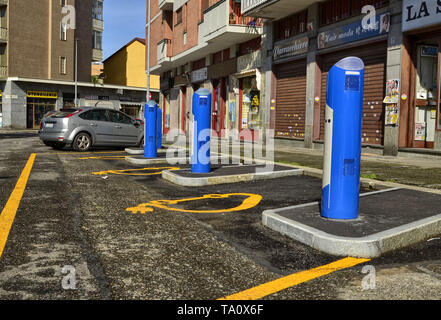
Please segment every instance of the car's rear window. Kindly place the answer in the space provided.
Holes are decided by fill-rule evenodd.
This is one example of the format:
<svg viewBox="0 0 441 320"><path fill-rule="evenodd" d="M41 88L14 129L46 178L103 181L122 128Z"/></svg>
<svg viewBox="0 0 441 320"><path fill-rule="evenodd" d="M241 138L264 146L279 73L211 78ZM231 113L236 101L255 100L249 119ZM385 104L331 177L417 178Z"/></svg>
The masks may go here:
<svg viewBox="0 0 441 320"><path fill-rule="evenodd" d="M79 111L76 109L66 109L58 111L57 111L49 116L49 118L63 118L74 112Z"/></svg>

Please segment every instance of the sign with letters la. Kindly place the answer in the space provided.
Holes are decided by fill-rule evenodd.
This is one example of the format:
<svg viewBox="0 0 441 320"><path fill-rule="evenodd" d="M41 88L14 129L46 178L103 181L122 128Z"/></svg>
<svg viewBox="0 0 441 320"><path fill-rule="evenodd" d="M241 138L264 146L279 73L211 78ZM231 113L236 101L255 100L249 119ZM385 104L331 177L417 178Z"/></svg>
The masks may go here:
<svg viewBox="0 0 441 320"><path fill-rule="evenodd" d="M441 0L403 0L402 25L402 31L404 32L431 26L437 25L441 25Z"/></svg>

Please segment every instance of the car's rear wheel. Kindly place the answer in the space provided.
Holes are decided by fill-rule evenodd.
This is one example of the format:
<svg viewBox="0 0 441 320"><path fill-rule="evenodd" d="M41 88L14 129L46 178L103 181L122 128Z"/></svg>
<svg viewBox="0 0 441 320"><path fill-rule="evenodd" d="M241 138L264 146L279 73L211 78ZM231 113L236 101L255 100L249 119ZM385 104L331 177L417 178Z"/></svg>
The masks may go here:
<svg viewBox="0 0 441 320"><path fill-rule="evenodd" d="M77 151L82 152L86 152L91 148L92 144L92 140L90 136L86 133L79 133L75 138L73 142L73 148Z"/></svg>

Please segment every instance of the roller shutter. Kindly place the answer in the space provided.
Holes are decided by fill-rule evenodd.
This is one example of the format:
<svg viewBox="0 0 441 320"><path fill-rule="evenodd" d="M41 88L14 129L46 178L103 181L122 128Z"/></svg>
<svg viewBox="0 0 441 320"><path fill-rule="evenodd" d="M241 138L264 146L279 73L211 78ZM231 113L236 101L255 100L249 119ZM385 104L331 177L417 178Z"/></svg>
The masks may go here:
<svg viewBox="0 0 441 320"><path fill-rule="evenodd" d="M300 60L278 65L275 68L275 72L277 80L276 97L276 111L275 132L277 137L299 138L303 139L305 132L306 92L306 60Z"/></svg>
<svg viewBox="0 0 441 320"><path fill-rule="evenodd" d="M322 69L321 89L320 140L324 140L324 121L326 102L327 78L329 70L335 63L344 58L350 56L356 56L362 59L365 64L365 81L363 111L362 136L362 142L368 144L383 144L384 130L384 120L383 103L385 83L385 71L387 59L387 43L381 41L381 43L364 46L328 54L321 57L321 71Z"/></svg>

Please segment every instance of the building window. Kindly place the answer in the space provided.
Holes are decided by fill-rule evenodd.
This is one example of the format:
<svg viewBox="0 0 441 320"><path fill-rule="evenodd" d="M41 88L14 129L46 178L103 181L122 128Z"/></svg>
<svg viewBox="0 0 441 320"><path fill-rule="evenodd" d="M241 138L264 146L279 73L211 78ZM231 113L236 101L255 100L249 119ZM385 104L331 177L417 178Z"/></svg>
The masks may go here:
<svg viewBox="0 0 441 320"><path fill-rule="evenodd" d="M276 41L283 40L301 33L305 32L306 30L307 11L306 10L275 22L275 37Z"/></svg>
<svg viewBox="0 0 441 320"><path fill-rule="evenodd" d="M177 25L181 23L182 23L183 18L182 7L176 11L176 24L174 25Z"/></svg>
<svg viewBox="0 0 441 320"><path fill-rule="evenodd" d="M365 0L361 1L357 0L328 0L328 1L321 3L319 8L320 16L320 26L322 26L338 22L351 17L361 15L361 11L363 7L367 5L373 5L376 9L390 5L389 4L389 0Z"/></svg>
<svg viewBox="0 0 441 320"><path fill-rule="evenodd" d="M92 13L93 19L97 19L98 20L103 21L103 3L102 1L94 0L93 2L92 9Z"/></svg>
<svg viewBox="0 0 441 320"><path fill-rule="evenodd" d="M92 47L93 49L102 50L102 32L96 31L94 30L92 33Z"/></svg>
<svg viewBox="0 0 441 320"><path fill-rule="evenodd" d="M61 22L60 30L61 28L60 33L60 40L66 41L67 39L67 28L66 24L62 23Z"/></svg>
<svg viewBox="0 0 441 320"><path fill-rule="evenodd" d="M60 74L65 75L67 74L67 61L66 57L60 57Z"/></svg>
<svg viewBox="0 0 441 320"><path fill-rule="evenodd" d="M60 4L62 8L63 7L67 5L67 0L60 0Z"/></svg>

